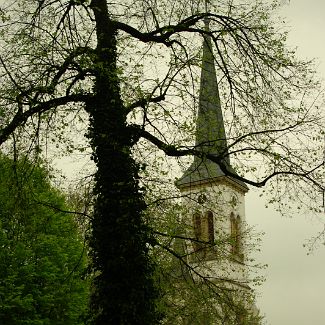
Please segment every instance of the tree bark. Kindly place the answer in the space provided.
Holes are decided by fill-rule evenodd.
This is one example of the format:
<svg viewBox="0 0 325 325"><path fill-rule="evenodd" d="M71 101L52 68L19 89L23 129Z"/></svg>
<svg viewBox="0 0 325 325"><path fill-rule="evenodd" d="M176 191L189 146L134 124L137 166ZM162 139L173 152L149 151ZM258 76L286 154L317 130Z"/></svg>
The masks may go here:
<svg viewBox="0 0 325 325"><path fill-rule="evenodd" d="M94 189L96 198L90 243L91 252L93 259L93 271L95 275L94 290L91 299L92 324L142 324L156 324L158 318L155 308L155 300L157 296L157 292L154 287L153 276L154 267L150 260L148 252L148 245L150 233L143 219L143 212L146 207L140 186L138 173L139 169L131 154L131 149L134 142L132 135L128 130L126 120L126 111L121 100L116 63L117 56L116 45L116 32L109 16L106 0L94 0L91 5L96 19L97 37L97 52L95 66L96 70L93 100L87 102L87 110L90 116L90 125L88 134L93 150L93 159L97 166Z"/></svg>

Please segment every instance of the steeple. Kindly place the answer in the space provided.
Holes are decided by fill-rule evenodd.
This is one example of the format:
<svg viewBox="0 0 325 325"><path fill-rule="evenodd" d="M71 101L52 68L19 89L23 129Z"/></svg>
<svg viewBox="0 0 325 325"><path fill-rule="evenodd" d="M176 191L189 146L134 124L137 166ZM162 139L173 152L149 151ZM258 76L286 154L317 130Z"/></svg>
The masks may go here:
<svg viewBox="0 0 325 325"><path fill-rule="evenodd" d="M227 152L227 145L223 117L221 107L217 80L212 47L211 36L205 34L203 42L203 51L201 73L199 99L199 107L196 125L196 140L195 144L198 149L207 153L219 156L224 156ZM209 32L209 20L205 18L205 30ZM229 158L227 155L224 161L229 164Z"/></svg>
<svg viewBox="0 0 325 325"><path fill-rule="evenodd" d="M220 99L212 46L211 36L205 33L203 41L203 48L199 97L199 103L198 114L196 124L195 148L200 151L211 154L222 159L225 164L233 171L230 165L230 160L228 155L226 135ZM197 183L211 180L225 175L221 170L218 164L206 158L200 158L195 156L194 161L190 167L185 172L181 178L176 183L176 187L189 186L193 183ZM209 19L205 17L205 31L209 33ZM241 182L233 180L241 186L247 189L247 186Z"/></svg>

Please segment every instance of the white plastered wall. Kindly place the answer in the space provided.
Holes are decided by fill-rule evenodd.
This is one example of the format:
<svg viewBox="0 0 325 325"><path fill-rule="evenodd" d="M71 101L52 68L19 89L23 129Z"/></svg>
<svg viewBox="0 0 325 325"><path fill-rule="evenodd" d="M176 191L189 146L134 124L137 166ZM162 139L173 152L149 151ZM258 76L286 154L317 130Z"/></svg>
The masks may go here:
<svg viewBox="0 0 325 325"><path fill-rule="evenodd" d="M215 181L203 182L187 187L183 187L181 190L183 197L184 212L182 218L183 224L186 230L186 235L191 238L194 238L193 223L192 217L195 212L203 214L209 211L213 212L215 245L213 248L213 252L209 258L198 261L193 258L195 254L191 240L187 240L187 248L188 260L194 271L194 277L199 277L195 272L214 281L220 280L231 285L235 283L245 286L247 283L247 271L244 263L231 253L231 213L235 217L239 216L241 221L240 225L241 241L241 253L245 256L245 194L246 190L237 185L233 181L223 177ZM198 203L201 194L201 199L203 193L205 201Z"/></svg>

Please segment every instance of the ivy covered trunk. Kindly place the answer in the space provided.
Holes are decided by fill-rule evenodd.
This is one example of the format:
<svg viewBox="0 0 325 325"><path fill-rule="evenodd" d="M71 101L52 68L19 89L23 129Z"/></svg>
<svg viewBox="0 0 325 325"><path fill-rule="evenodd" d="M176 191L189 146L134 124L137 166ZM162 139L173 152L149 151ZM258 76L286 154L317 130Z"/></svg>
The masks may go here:
<svg viewBox="0 0 325 325"><path fill-rule="evenodd" d="M138 171L139 167L132 157L131 150L133 143L132 133L128 131L126 120L126 114L121 98L116 66L116 31L109 15L106 0L96 0L92 2L97 28L97 54L94 62L96 79L94 89L94 97L87 105L87 110L90 116L89 136L93 150L93 158L97 166L94 189L96 198L94 214L92 224L92 236L90 242L90 246L93 259L93 271L95 275L94 290L91 301L91 312L93 324L139 324L143 325L157 323L155 304L156 293L152 280L153 266L149 260L147 243L150 235L142 217L143 212L146 207L139 183Z"/></svg>

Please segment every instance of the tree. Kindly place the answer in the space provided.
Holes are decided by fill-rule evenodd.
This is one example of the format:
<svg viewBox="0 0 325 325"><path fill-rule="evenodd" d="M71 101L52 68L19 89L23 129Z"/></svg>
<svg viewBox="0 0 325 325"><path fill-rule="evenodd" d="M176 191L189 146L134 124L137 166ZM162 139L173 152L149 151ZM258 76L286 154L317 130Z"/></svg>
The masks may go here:
<svg viewBox="0 0 325 325"><path fill-rule="evenodd" d="M1 154L0 159L0 243L1 247L0 260L1 265L0 278L0 322L4 324L83 324L82 317L86 316L88 300L89 284L85 276L86 266L84 244L72 215L64 212L67 208L62 195L50 185L47 172L42 168L23 159L15 162Z"/></svg>
<svg viewBox="0 0 325 325"><path fill-rule="evenodd" d="M293 52L285 48L285 36L272 20L271 14L278 6L277 2L258 1L247 4L231 0L211 2L207 13L201 1L140 0L122 2L109 2L105 0L4 1L1 9L2 63L0 144L7 142L18 132L27 132L32 142L24 141L38 152L51 139L60 141L72 118L89 118L88 137L96 167L94 186L95 201L90 244L93 260L92 269L95 276L91 307L94 324L156 324L161 316L156 307L159 295L154 282L155 265L150 257L149 248L158 242L144 218L146 208L145 193L152 185L144 176L149 172L155 173L154 166L166 168L158 159L163 159L173 166L178 162L188 164L186 157L195 156L206 159L219 165L223 173L253 186L261 187L268 183L274 187L272 201L283 195L297 198L296 192L304 187L304 195L309 195L322 188L323 162L318 155L322 130L320 109L308 101L317 84L313 76L309 63L296 60ZM209 154L193 143L195 113L201 41L203 35L210 35L213 41L228 134L228 149L218 156ZM204 29L203 20L210 18L211 31ZM225 162L230 157L236 170L230 169ZM163 179L159 173L149 179ZM146 152L153 153L150 159ZM292 179L297 187L292 188Z"/></svg>

